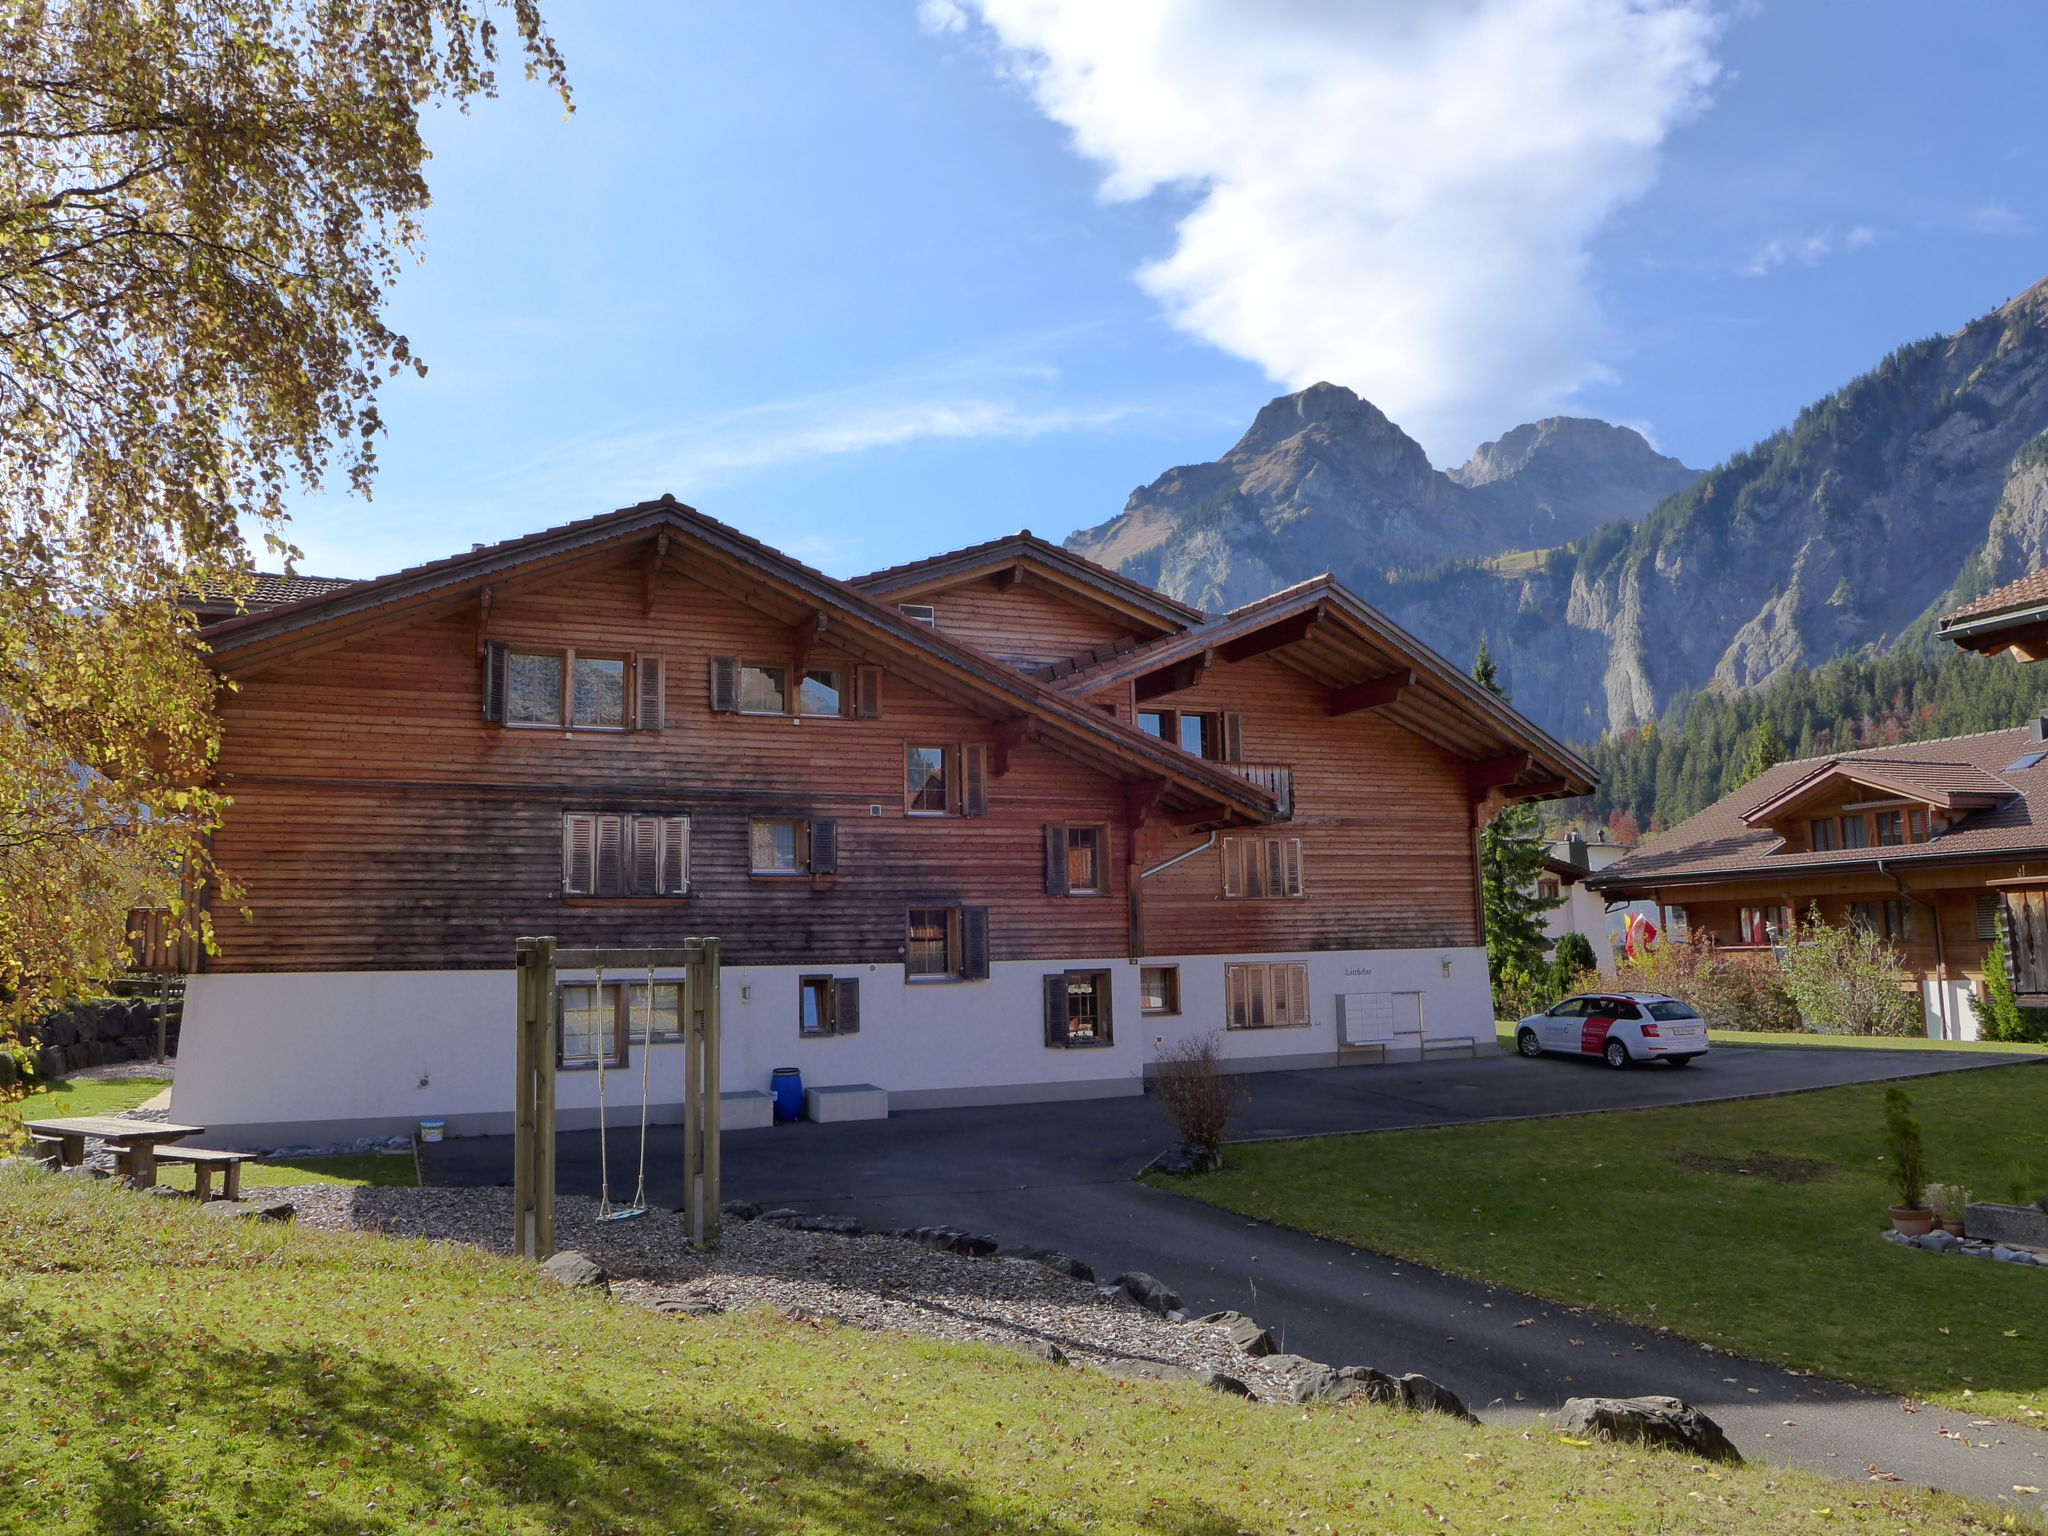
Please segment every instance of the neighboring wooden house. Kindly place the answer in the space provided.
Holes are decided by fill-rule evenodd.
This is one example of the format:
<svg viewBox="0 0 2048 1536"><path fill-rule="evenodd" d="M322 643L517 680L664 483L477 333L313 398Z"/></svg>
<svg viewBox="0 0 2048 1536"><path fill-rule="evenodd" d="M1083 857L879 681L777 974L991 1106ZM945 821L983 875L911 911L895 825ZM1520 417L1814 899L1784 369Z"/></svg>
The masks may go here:
<svg viewBox="0 0 2048 1536"><path fill-rule="evenodd" d="M2033 662L2048 657L2048 568L2032 573L1987 594L1941 618L1938 634L1962 649L1989 656L2008 651L2019 662Z"/></svg>
<svg viewBox="0 0 2048 1536"><path fill-rule="evenodd" d="M1585 882L1605 896L1653 900L1665 908L1667 936L1709 933L1723 948L1767 950L1781 942L1814 905L1826 921L1862 923L1895 943L1903 960L1902 980L1918 986L1932 1037L1975 1039L1978 1025L1969 999L1981 993L1986 955L2009 920L2016 953L2031 957L2048 948L2048 724L1782 763Z"/></svg>
<svg viewBox="0 0 2048 1536"><path fill-rule="evenodd" d="M1138 1092L1162 1045L1217 1030L1237 1068L1378 1060L1492 1035L1475 866L1475 826L1501 803L1589 790L1584 763L1328 580L1214 619L1025 534L843 584L667 498L211 625L204 631L225 689L219 783L234 798L214 850L251 914L214 902L221 952L189 979L174 1114L229 1138L315 1140L404 1129L428 1114L475 1133L510 1125L515 938L549 933L572 945L656 945L713 933L724 945L725 1089L762 1089L774 1067L797 1066L812 1085L877 1083L902 1107ZM653 1096L664 1118L681 1096L661 1035L675 1015L671 979L564 977L564 1067L628 1066L610 1089L637 1097L639 1034L654 1015ZM595 1073L564 1073L561 1123L590 1123Z"/></svg>

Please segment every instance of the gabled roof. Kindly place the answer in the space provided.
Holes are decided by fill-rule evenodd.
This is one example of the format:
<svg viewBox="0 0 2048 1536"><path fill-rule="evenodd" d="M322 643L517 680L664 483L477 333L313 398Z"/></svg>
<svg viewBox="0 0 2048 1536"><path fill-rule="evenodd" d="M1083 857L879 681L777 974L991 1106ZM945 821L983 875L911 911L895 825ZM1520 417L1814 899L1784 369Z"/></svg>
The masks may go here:
<svg viewBox="0 0 2048 1536"><path fill-rule="evenodd" d="M655 559L666 538L688 543L697 562L720 568L743 599L793 625L812 626L863 658L901 670L943 695L994 719L1028 719L1039 740L1122 781L1157 781L1171 810L1218 808L1217 818L1263 823L1276 814L1273 796L1230 771L1147 736L937 630L902 618L892 602L879 601L674 500L666 497L344 587L270 610L229 619L204 631L216 672L242 677L403 624L477 608L485 592L553 579L571 567L615 559L622 547L645 545Z"/></svg>
<svg viewBox="0 0 2048 1536"><path fill-rule="evenodd" d="M2017 792L2007 781L1970 762L1918 761L1901 757L1881 760L1832 758L1818 761L1812 772L1742 814L1749 825L1764 826L1795 810L1798 805L1848 782L1948 810L1986 808Z"/></svg>
<svg viewBox="0 0 2048 1536"><path fill-rule="evenodd" d="M1939 634L1963 649L1992 654L2020 643L2034 650L2048 634L2048 568L2042 568L1978 598L1940 619Z"/></svg>
<svg viewBox="0 0 2048 1536"><path fill-rule="evenodd" d="M1880 858L1887 868L1942 861L1989 862L2048 855L2048 756L2027 767L2016 766L2045 750L2025 727L1782 763L1589 878L1588 887L1619 893L1693 881L1743 879L1874 868ZM1789 852L1780 836L1756 819L1767 806L1789 805L1832 771L1915 798L1983 796L1994 802L1971 810L1957 800L1963 815L1922 843L1848 850Z"/></svg>
<svg viewBox="0 0 2048 1536"><path fill-rule="evenodd" d="M329 578L290 573L254 572L239 592L215 585L181 594L180 606L199 616L203 624L219 618L266 610L330 593L355 584L353 579Z"/></svg>
<svg viewBox="0 0 2048 1536"><path fill-rule="evenodd" d="M1143 678L1187 687L1203 667L1267 654L1331 689L1331 714L1378 707L1384 717L1474 763L1505 763L1522 756L1527 762L1499 787L1532 792L1519 798L1550 798L1590 793L1598 780L1590 765L1495 695L1325 574L1297 584L1196 627L1057 678L1058 687L1082 695Z"/></svg>
<svg viewBox="0 0 2048 1536"><path fill-rule="evenodd" d="M1176 631L1205 620L1204 613L1130 577L1097 564L1025 531L853 578L848 584L873 596L902 601L1013 571L1122 618L1139 620L1147 628Z"/></svg>

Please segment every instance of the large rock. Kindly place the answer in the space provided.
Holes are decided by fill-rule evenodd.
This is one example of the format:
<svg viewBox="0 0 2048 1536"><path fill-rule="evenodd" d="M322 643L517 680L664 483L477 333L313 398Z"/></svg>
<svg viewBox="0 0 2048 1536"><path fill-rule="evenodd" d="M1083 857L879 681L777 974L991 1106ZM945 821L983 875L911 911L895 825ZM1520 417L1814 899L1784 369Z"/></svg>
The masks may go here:
<svg viewBox="0 0 2048 1536"><path fill-rule="evenodd" d="M1143 1272L1134 1271L1120 1275L1110 1284L1137 1304L1161 1316L1181 1309L1183 1305L1180 1295L1155 1277Z"/></svg>
<svg viewBox="0 0 2048 1536"><path fill-rule="evenodd" d="M926 1226L912 1229L893 1229L880 1235L911 1242L939 1251L974 1257L990 1257L997 1254L1002 1244L994 1236L975 1234L945 1226Z"/></svg>
<svg viewBox="0 0 2048 1536"><path fill-rule="evenodd" d="M1298 1403L1322 1402L1339 1404L1360 1401L1418 1411L1442 1413L1471 1424L1478 1422L1455 1393L1428 1378L1414 1373L1396 1378L1371 1367L1353 1366L1338 1368L1305 1361L1289 1375L1291 1401ZM1299 1359L1281 1356L1273 1359Z"/></svg>
<svg viewBox="0 0 2048 1536"><path fill-rule="evenodd" d="M790 1230L850 1236L862 1235L864 1229L858 1220L850 1217L805 1213L787 1210L777 1210L758 1217L759 1224L779 1227Z"/></svg>
<svg viewBox="0 0 2048 1536"><path fill-rule="evenodd" d="M1174 1144L1154 1158L1144 1171L1175 1177L1186 1177L1218 1171L1224 1162L1219 1148L1183 1141Z"/></svg>
<svg viewBox="0 0 2048 1536"><path fill-rule="evenodd" d="M1457 1395L1431 1379L1415 1373L1408 1373L1397 1379L1403 1406L1418 1411L1442 1413L1475 1425L1479 1422Z"/></svg>
<svg viewBox="0 0 2048 1536"><path fill-rule="evenodd" d="M1272 1334L1247 1315L1232 1309L1199 1317L1197 1321L1222 1328L1231 1342L1245 1354L1256 1357L1275 1355L1278 1346Z"/></svg>
<svg viewBox="0 0 2048 1536"><path fill-rule="evenodd" d="M232 1201L218 1199L198 1204L197 1211L202 1215L215 1219L228 1220L289 1222L295 1218L295 1207L287 1202Z"/></svg>
<svg viewBox="0 0 2048 1536"><path fill-rule="evenodd" d="M1740 1463L1743 1458L1714 1420L1679 1399L1660 1395L1629 1398L1586 1397L1567 1400L1554 1423L1561 1433L1618 1442L1666 1447L1707 1459Z"/></svg>
<svg viewBox="0 0 2048 1536"><path fill-rule="evenodd" d="M609 1275L599 1264L579 1251L570 1250L557 1253L541 1265L542 1272L567 1287L600 1289L609 1292Z"/></svg>
<svg viewBox="0 0 2048 1536"><path fill-rule="evenodd" d="M1060 1251L1018 1244L1004 1244L998 1251L997 1256L1031 1262L1073 1279L1093 1284L1096 1277L1091 1266Z"/></svg>

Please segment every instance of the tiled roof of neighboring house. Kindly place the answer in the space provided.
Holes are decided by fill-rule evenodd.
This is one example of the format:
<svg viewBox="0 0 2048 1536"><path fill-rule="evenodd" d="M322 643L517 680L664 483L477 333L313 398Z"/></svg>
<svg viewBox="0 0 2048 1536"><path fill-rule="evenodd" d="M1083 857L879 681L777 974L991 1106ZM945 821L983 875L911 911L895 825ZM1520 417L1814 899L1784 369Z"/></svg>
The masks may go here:
<svg viewBox="0 0 2048 1536"><path fill-rule="evenodd" d="M2006 610L2048 603L2048 566L1982 596L1944 616L1940 623L1944 629L1960 621L1986 616Z"/></svg>
<svg viewBox="0 0 2048 1536"><path fill-rule="evenodd" d="M873 596L926 586L948 577L975 573L1008 560L1029 560L1083 588L1092 588L1105 597L1148 614L1172 629L1203 621L1203 612L1139 581L1022 530L1017 533L850 578L848 584Z"/></svg>
<svg viewBox="0 0 2048 1536"><path fill-rule="evenodd" d="M1588 879L1589 886L1602 889L1636 888L1710 878L1759 877L1778 872L1872 867L1880 857L1889 866L1947 859L2048 856L2048 748L2035 740L2032 728L2014 729L1782 763ZM1752 826L1745 818L1835 765L1935 795L1997 793L1997 803L1968 813L1924 843L1851 850L1777 853L1783 842L1768 826ZM2038 754L2043 760L2025 767L2015 766Z"/></svg>
<svg viewBox="0 0 2048 1536"><path fill-rule="evenodd" d="M354 579L322 577L288 573L256 572L242 591L234 594L223 587L211 586L187 596L185 606L203 616L258 612L328 594L356 584Z"/></svg>

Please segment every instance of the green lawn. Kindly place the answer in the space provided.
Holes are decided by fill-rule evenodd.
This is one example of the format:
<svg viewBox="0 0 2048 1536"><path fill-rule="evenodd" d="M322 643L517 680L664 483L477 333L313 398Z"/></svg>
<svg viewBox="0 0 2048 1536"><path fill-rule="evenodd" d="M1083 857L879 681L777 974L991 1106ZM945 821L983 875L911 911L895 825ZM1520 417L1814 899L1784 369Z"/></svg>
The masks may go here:
<svg viewBox="0 0 2048 1536"><path fill-rule="evenodd" d="M45 1533L407 1533L421 1531L876 1536L1110 1536L1277 1536L1429 1531L1770 1533L2010 1530L2003 1515L1899 1486L1829 1483L1783 1468L1706 1468L1687 1459L1372 1408L1281 1409L1226 1398L1197 1387L1124 1382L1006 1352L782 1321L762 1313L683 1321L557 1288L527 1267L462 1248L214 1221L116 1189L0 1169L0 1503L13 1527Z"/></svg>
<svg viewBox="0 0 2048 1536"><path fill-rule="evenodd" d="M1883 1037L1719 1030L1709 1030L1710 1041L1715 1045L1827 1047L1836 1048L1924 1051L1994 1054L2048 1055L2048 1044L1977 1041L1945 1041L1918 1036L1902 1037ZM1497 1042L1503 1050L1513 1051L1517 1020L1497 1021Z"/></svg>
<svg viewBox="0 0 2048 1536"><path fill-rule="evenodd" d="M390 1155L372 1154L286 1160L255 1160L243 1166L242 1181L245 1187L336 1183L355 1186L417 1186L415 1159L406 1153ZM19 1107L24 1118L47 1118L116 1113L139 1105L171 1085L166 1079L80 1080L58 1079L29 1094ZM159 1173L159 1183L190 1191L195 1176L190 1168L166 1167Z"/></svg>
<svg viewBox="0 0 2048 1536"><path fill-rule="evenodd" d="M1881 1084L1749 1101L1283 1143L1233 1145L1222 1173L1158 1184L1228 1209L1636 1321L1753 1356L2048 1428L2048 1270L1937 1256L1880 1241L1890 1200L1881 1147ZM1932 1176L2001 1200L2014 1169L2030 1167L2035 1187L2048 1187L2048 1068L2027 1064L1915 1080L1908 1086L1927 1140Z"/></svg>

